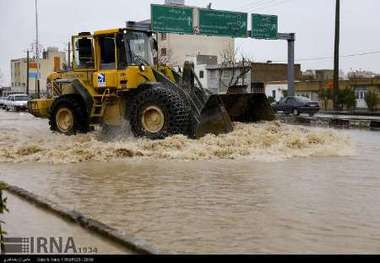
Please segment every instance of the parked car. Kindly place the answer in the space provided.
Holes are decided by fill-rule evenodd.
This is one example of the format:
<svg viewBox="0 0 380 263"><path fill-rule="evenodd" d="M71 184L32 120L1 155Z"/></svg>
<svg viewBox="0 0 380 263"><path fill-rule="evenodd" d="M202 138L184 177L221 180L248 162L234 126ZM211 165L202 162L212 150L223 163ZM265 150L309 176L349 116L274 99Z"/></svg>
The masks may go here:
<svg viewBox="0 0 380 263"><path fill-rule="evenodd" d="M4 109L3 108L5 107L5 103L7 99L7 96L3 96L1 97L0 98L0 108Z"/></svg>
<svg viewBox="0 0 380 263"><path fill-rule="evenodd" d="M311 100L305 97L301 97L297 96L298 97L286 97L282 99L278 102L277 103L273 103L272 106L275 112L284 112L285 114L289 114L293 113L294 115L298 116L301 114L306 113L310 115L310 116L314 116L316 113L320 111L320 107L319 103Z"/></svg>
<svg viewBox="0 0 380 263"><path fill-rule="evenodd" d="M7 110L7 105L9 104L10 96L6 96L5 98L4 96L2 107L1 105L2 109Z"/></svg>
<svg viewBox="0 0 380 263"><path fill-rule="evenodd" d="M5 102L5 108L8 112L9 110L16 111L23 111L27 110L27 104L30 99L31 99L28 95L24 94L17 94L13 95L10 95Z"/></svg>

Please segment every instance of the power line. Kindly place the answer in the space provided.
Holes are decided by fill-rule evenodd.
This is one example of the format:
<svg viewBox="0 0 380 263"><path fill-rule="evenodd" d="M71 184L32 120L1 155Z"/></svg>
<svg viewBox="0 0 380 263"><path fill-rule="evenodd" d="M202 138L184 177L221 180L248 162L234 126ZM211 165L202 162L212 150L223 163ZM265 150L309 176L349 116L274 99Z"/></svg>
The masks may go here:
<svg viewBox="0 0 380 263"><path fill-rule="evenodd" d="M364 52L351 54L345 55L340 56L340 58L344 58L355 57L371 55L380 54L380 51L367 51L369 52ZM329 60L334 58L333 56L327 57L328 56L324 57L320 57L308 58L296 59L297 62L308 61L316 61L325 60ZM279 60L280 61L273 61L276 62L284 62Z"/></svg>
<svg viewBox="0 0 380 263"><path fill-rule="evenodd" d="M289 2L289 1L293 1L291 0L283 0L279 2L268 3L266 6L265 4L258 7L253 10L264 9L273 8L278 6Z"/></svg>
<svg viewBox="0 0 380 263"><path fill-rule="evenodd" d="M266 6L270 6L271 5L276 4L277 0L272 0L270 1L266 2L268 3L264 3L260 5L259 5L251 10L250 11L256 10L262 8Z"/></svg>
<svg viewBox="0 0 380 263"><path fill-rule="evenodd" d="M264 8L265 9L269 7L273 8L274 7L293 0L260 0L262 1L258 1L247 4L240 7L239 9L243 8L247 10L246 12L251 12L255 10L262 9Z"/></svg>
<svg viewBox="0 0 380 263"><path fill-rule="evenodd" d="M256 5L260 5L266 2L267 1L273 1L271 0L257 0L255 1L251 1L251 2L238 7L238 9L250 9L254 7Z"/></svg>

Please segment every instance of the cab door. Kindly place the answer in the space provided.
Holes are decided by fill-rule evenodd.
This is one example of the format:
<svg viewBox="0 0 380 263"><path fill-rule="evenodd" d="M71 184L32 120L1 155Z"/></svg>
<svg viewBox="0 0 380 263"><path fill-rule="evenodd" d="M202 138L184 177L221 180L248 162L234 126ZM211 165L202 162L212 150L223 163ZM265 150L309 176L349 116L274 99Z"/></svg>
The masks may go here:
<svg viewBox="0 0 380 263"><path fill-rule="evenodd" d="M118 87L117 60L116 38L116 34L111 34L107 35L98 36L97 39L96 44L99 51L97 55L98 55L98 66L99 70L95 74L93 78L94 83L93 83L96 88L103 89L110 89Z"/></svg>
<svg viewBox="0 0 380 263"><path fill-rule="evenodd" d="M65 74L65 78L72 78L79 79L85 83L91 85L92 83L92 75L95 70L96 61L94 49L94 40L92 36L88 33L82 33L77 36L73 36L72 40L73 46L73 59L72 66L73 72L69 71L69 72Z"/></svg>
<svg viewBox="0 0 380 263"><path fill-rule="evenodd" d="M74 71L94 71L95 69L95 65L94 46L93 39L91 35L77 35L79 36L74 36L72 40L73 46L73 67Z"/></svg>

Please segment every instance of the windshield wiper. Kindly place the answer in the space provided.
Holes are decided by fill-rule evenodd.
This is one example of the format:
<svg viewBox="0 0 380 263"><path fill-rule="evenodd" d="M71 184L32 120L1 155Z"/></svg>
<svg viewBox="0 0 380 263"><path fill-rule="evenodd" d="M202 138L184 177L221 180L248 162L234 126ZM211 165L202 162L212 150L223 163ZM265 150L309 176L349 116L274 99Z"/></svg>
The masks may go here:
<svg viewBox="0 0 380 263"><path fill-rule="evenodd" d="M142 64L149 66L150 64L142 57L136 54L133 54L133 59L136 60L137 60Z"/></svg>

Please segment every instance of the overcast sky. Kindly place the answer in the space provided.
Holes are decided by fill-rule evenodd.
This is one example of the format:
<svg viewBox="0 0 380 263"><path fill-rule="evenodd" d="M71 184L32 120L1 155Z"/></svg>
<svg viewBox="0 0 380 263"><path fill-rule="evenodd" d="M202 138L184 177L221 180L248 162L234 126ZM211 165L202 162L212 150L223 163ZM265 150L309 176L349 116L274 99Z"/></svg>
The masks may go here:
<svg viewBox="0 0 380 263"><path fill-rule="evenodd" d="M297 33L296 50L296 57L302 65L302 70L311 69L332 68L334 20L334 14L335 0L213 0L213 8L218 9L240 11L255 13L274 14L279 16L279 26L280 32L293 32ZM164 0L151 1L147 0L138 0L132 1L118 0L38 0L40 17L40 41L43 47L56 46L63 50L72 33L124 26L126 20L142 20L150 17L150 3L163 3ZM379 52L371 55L346 57L341 59L342 69L346 71L353 69L364 69L380 72L380 20L379 16L380 0L342 0L341 49L341 56L370 52ZM1 27L0 42L0 69L8 83L10 76L10 58L25 57L25 51L35 39L34 0L0 0L0 23ZM246 39L236 41L236 45L244 55L251 57L258 61L286 61L287 51L286 43L282 41L270 41ZM186 0L187 5L204 6L212 0ZM321 60L308 60L322 57L329 57Z"/></svg>

